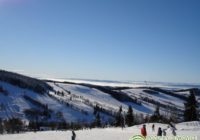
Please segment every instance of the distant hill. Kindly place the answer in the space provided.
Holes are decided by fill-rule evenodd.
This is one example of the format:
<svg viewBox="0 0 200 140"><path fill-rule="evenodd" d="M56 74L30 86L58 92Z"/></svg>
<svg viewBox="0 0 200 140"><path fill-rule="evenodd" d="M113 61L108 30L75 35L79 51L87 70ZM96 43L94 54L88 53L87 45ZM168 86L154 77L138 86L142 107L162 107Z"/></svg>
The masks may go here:
<svg viewBox="0 0 200 140"><path fill-rule="evenodd" d="M36 92L43 93L49 91L47 90L52 90L52 88L47 84L43 81L33 78L28 77L20 74L15 73L2 70L0 70L0 80L11 84L19 87L24 88L30 89Z"/></svg>
<svg viewBox="0 0 200 140"><path fill-rule="evenodd" d="M97 113L99 114L102 123L114 122L120 107L122 107L123 114L125 115L129 106L131 106L136 117L137 118L142 118L136 121L142 121L142 119L153 114L158 105L160 108L160 113L169 118L172 117L179 121L183 120L184 103L191 90L195 90L198 103L200 103L199 88L175 88L168 85L159 87L151 85L152 86L129 87L126 83L124 87L119 81L119 87L116 82L112 87L112 84L106 85L102 84L95 85L95 83L82 82L76 83L72 81L70 82L62 82L51 80L41 80L11 72L0 70L0 119L7 119L15 117L22 119L31 121L35 120L53 122L57 121L61 122L64 121L69 123L73 122L80 123L91 123L95 121Z"/></svg>

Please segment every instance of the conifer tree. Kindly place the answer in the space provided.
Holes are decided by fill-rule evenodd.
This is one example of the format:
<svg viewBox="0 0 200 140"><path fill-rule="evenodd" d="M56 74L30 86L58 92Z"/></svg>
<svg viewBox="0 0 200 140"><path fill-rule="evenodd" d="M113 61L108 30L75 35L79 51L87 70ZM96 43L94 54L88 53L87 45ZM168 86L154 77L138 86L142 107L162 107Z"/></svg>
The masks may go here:
<svg viewBox="0 0 200 140"><path fill-rule="evenodd" d="M101 127L101 118L99 113L97 113L95 121L95 125L98 127Z"/></svg>
<svg viewBox="0 0 200 140"><path fill-rule="evenodd" d="M189 95L187 100L185 104L184 119L186 121L194 121L198 120L197 108L197 106L198 108L196 99L195 95L195 91L193 89L190 93L190 95Z"/></svg>
<svg viewBox="0 0 200 140"><path fill-rule="evenodd" d="M122 113L122 106L120 106L119 110L116 116L116 121L114 122L116 122L115 124L118 128L118 126L122 126L123 128L124 124L124 119Z"/></svg>
<svg viewBox="0 0 200 140"><path fill-rule="evenodd" d="M134 125L134 121L133 110L131 106L129 106L128 111L126 115L126 124L129 126L133 126Z"/></svg>

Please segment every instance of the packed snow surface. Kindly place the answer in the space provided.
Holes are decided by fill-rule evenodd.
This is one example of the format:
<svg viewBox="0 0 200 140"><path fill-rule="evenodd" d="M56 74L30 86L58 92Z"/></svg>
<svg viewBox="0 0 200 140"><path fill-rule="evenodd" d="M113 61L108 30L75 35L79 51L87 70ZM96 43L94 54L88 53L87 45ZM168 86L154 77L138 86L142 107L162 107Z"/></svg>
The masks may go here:
<svg viewBox="0 0 200 140"><path fill-rule="evenodd" d="M135 135L139 135L140 133L140 129L143 125L138 125L129 128L125 128L123 129L119 128L115 128L95 129L91 129L75 131L76 135L76 140L129 140L129 138ZM5 135L0 135L0 140L71 140L71 135L72 135L71 131L48 131L44 132L36 132L38 133L30 132L21 134ZM186 123L176 124L176 129L177 136L190 136L192 137L197 136L198 140L200 140L200 122L190 122ZM153 132L151 128L153 124L147 124L146 123L148 136L156 136L157 130L160 126L163 130L167 128L167 124L163 124L155 123L155 132ZM172 136L171 130L167 130L167 136Z"/></svg>

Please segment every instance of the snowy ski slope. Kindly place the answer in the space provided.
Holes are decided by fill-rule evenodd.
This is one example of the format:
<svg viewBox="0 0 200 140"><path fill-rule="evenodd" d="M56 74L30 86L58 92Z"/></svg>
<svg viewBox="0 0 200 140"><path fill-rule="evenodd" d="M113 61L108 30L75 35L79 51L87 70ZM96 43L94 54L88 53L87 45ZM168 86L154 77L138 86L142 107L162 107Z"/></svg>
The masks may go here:
<svg viewBox="0 0 200 140"><path fill-rule="evenodd" d="M75 131L76 135L76 140L129 140L132 136L141 134L140 133L140 129L143 125L139 125L124 129L118 128L109 128L101 129L83 130ZM71 131L48 131L44 132L36 132L38 133L30 132L22 134L4 135L0 135L0 140L50 140L70 140L71 138ZM200 140L200 122L188 122L186 123L177 124L176 126L177 130L176 131L178 137L182 136L184 139L184 136L197 137L197 140ZM167 128L167 124L162 124L156 123L155 126L155 132L153 132L151 128L152 124L147 124L146 123L148 136L156 136L158 127L160 127L163 129ZM172 133L170 129L166 131L168 137L172 137Z"/></svg>

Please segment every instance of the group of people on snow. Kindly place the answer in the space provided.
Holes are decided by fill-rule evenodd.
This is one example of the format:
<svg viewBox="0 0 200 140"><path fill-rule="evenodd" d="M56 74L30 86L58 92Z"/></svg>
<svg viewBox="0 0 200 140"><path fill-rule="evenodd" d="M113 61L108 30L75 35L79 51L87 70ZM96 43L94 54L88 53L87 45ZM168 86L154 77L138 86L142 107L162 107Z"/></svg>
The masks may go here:
<svg viewBox="0 0 200 140"><path fill-rule="evenodd" d="M168 128L163 129L160 127L158 127L157 134L157 136L166 136L167 134L167 132L173 134L171 135L176 136L176 128L172 125L171 124L166 127ZM146 125L142 125L144 126L141 128L141 135L145 137L147 136L147 132ZM152 127L152 132L155 132L155 124L153 124Z"/></svg>
<svg viewBox="0 0 200 140"><path fill-rule="evenodd" d="M176 136L176 128L172 125L168 125L167 128L163 129L160 127L158 127L157 136L166 136L167 134L167 132L169 132L174 136ZM144 126L141 128L141 135L145 137L147 136L147 132L146 125L142 125ZM72 131L72 135L71 139L74 140L76 139L76 135L73 129ZM155 124L153 124L152 127L152 132L155 132Z"/></svg>

